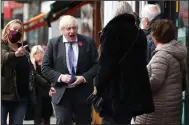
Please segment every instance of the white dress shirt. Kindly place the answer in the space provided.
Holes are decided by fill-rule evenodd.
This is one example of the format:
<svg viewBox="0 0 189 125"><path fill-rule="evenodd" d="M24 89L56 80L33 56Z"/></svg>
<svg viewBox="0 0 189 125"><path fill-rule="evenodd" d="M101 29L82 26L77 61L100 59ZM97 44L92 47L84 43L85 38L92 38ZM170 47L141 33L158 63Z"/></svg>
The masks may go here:
<svg viewBox="0 0 189 125"><path fill-rule="evenodd" d="M76 36L76 42L72 44L74 55L74 62L73 62L75 73L77 69L75 68L77 68L78 56L79 52L78 48L78 44L77 41L78 43L77 38ZM65 44L66 52L66 61L68 70L71 75L71 69L69 63L68 51L70 44L67 39L66 39L64 35L63 36L63 43Z"/></svg>
<svg viewBox="0 0 189 125"><path fill-rule="evenodd" d="M77 67L78 58L79 50L78 45L77 41L78 43L78 39L76 36L76 42L72 44L73 49L74 53L74 69L76 73ZM70 44L64 35L63 36L63 43L65 44L66 54L66 62L68 70L70 73L71 75L71 69L69 65L69 61L68 52L69 46ZM61 74L58 79L58 82L60 82Z"/></svg>
<svg viewBox="0 0 189 125"><path fill-rule="evenodd" d="M78 43L78 39L76 36L76 42L72 44L73 49L74 53L74 67L75 73L77 70L77 65L78 61L79 49L78 45L77 41ZM69 65L68 51L70 43L68 41L64 35L63 36L63 43L65 44L66 52L66 61L68 70L70 73L71 75L71 69ZM61 80L61 76L65 74L61 74L58 79L58 82L62 81ZM85 78L82 76L84 80L84 84L85 83L87 82ZM67 88L73 88L71 87L67 86L69 87ZM75 87L74 85L73 87Z"/></svg>

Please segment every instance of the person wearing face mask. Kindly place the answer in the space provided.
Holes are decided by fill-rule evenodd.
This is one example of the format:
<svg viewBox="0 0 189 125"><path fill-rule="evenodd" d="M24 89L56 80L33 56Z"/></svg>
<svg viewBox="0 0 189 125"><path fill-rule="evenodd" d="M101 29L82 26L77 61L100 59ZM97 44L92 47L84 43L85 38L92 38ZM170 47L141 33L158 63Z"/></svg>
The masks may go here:
<svg viewBox="0 0 189 125"><path fill-rule="evenodd" d="M29 53L26 50L27 45L23 46L21 45L23 44L18 41L22 41L24 32L23 28L23 24L20 20L17 19L10 21L5 27L2 32L1 49L1 92L2 90L1 97L1 122L2 124L6 124L7 118L8 113L9 115L9 124L22 124L25 115L29 104L35 106L36 102L35 86L38 85L54 93L56 92L54 88L53 88L48 84L46 80L45 80L36 73L33 67L29 57Z"/></svg>
<svg viewBox="0 0 189 125"><path fill-rule="evenodd" d="M98 57L97 49L95 41L91 38L77 33L78 26L75 18L69 15L65 15L60 18L59 28L62 35L56 37L49 40L46 51L44 55L42 66L42 73L53 85L57 92L52 96L52 101L54 112L55 110L56 122L58 124L72 124L73 113L74 115L76 124L91 124L92 119L91 118L91 105L86 102L87 97L93 92L93 80L96 76L98 65L97 61Z"/></svg>

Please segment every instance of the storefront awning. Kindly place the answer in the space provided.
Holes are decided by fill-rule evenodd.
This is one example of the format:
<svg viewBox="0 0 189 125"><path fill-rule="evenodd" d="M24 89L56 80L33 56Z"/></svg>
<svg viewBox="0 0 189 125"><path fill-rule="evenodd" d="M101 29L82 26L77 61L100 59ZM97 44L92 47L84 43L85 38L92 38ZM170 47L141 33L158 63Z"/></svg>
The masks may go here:
<svg viewBox="0 0 189 125"><path fill-rule="evenodd" d="M57 1L53 3L50 6L51 10L47 13L42 13L34 17L28 21L29 22L24 23L24 30L27 32L37 29L44 26L48 24L49 27L51 23L51 22L56 21L61 16L66 14L70 14L73 11L87 3L87 1Z"/></svg>

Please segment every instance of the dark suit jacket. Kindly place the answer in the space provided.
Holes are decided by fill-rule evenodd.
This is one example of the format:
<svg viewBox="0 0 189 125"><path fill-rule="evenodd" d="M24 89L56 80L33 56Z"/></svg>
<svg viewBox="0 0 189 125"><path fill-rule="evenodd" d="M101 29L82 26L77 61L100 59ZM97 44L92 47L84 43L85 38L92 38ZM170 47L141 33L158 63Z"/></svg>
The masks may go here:
<svg viewBox="0 0 189 125"><path fill-rule="evenodd" d="M57 105L60 101L67 87L67 83L61 83L57 82L60 75L63 74L69 74L69 73L66 62L66 52L65 45L63 42L63 35L53 38L48 42L47 49L44 56L42 66L42 73L45 77L49 79L49 80L55 88L56 90L56 94L52 96L52 102ZM86 79L87 83L81 84L79 85L75 88L78 93L78 98L82 99L81 100L81 101L85 101L88 96L92 93L93 89L93 79L95 78L97 71L97 66L98 68L97 61L98 56L96 44L94 40L92 38L78 34L78 42L82 42L81 46L78 45L79 49L79 51L77 67L76 75L81 75Z"/></svg>

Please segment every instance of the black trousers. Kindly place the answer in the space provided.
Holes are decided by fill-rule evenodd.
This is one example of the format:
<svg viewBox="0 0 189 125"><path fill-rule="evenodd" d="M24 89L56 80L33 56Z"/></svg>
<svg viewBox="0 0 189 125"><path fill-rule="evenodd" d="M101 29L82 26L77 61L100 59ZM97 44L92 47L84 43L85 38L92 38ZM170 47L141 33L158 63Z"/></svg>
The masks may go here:
<svg viewBox="0 0 189 125"><path fill-rule="evenodd" d="M131 123L131 121L132 117L119 118L115 119L111 119L104 117L102 119L102 124L121 124L130 125Z"/></svg>
<svg viewBox="0 0 189 125"><path fill-rule="evenodd" d="M76 125L77 124L91 124L92 121L91 114L92 109L90 104L87 104L85 100L84 102L79 101L79 99L76 94L72 88L68 89L67 88L64 94L60 103L58 104L53 104L53 108L55 112L56 122L56 124L72 124L73 118L73 114L74 116Z"/></svg>
<svg viewBox="0 0 189 125"><path fill-rule="evenodd" d="M132 116L133 118L133 113L131 111L125 110L121 108L118 110L119 111L115 113L114 116L111 117L105 116L102 118L102 124L121 124L130 125L131 124Z"/></svg>
<svg viewBox="0 0 189 125"><path fill-rule="evenodd" d="M40 125L42 123L46 124L50 124L50 117L52 116L53 112L51 101L51 98L50 97L46 97L39 95L37 99L37 104L35 109L34 120L34 124L36 125Z"/></svg>

